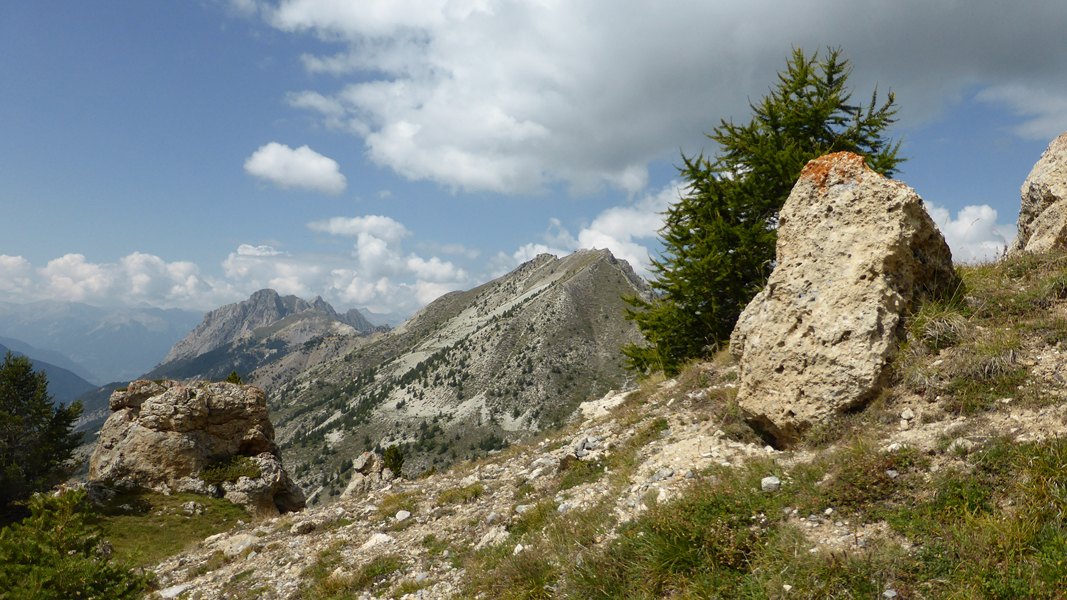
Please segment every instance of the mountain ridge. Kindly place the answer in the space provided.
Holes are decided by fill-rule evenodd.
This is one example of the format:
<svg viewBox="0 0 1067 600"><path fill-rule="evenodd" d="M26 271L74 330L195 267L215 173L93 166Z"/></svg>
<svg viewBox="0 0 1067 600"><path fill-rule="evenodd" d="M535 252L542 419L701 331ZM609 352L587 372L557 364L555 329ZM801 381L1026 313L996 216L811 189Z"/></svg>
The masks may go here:
<svg viewBox="0 0 1067 600"><path fill-rule="evenodd" d="M542 254L506 275L469 290L446 293L394 329L315 366L269 391L268 399L285 459L306 489L337 495L344 482L326 472L345 467L332 457L390 445L402 445L407 454L405 472L411 475L498 448L542 429L562 424L580 402L626 385L630 377L623 368L620 346L642 340L636 326L624 319L624 296L646 294L648 289L629 265L605 250L584 250L561 258Z"/></svg>

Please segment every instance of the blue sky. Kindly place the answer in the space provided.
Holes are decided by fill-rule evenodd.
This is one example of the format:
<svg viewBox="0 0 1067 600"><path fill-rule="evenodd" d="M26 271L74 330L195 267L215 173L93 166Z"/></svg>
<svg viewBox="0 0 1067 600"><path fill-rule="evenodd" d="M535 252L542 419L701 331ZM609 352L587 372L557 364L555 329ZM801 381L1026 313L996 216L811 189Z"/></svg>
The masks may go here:
<svg viewBox="0 0 1067 600"><path fill-rule="evenodd" d="M608 247L642 270L656 243L657 215L678 192L674 180L679 151L714 150L702 136L722 118L747 119L746 103L765 94L792 47L841 46L853 63L857 100L877 86L896 92L901 119L892 131L909 159L898 176L925 197L959 260L990 258L1013 235L1021 182L1048 142L1067 128L1067 7L1060 2L1027 2L1005 11L998 2L814 2L802 3L679 1L667 13L660 3L604 1L390 0L203 0L195 2L67 2L12 0L0 7L0 303L52 299L206 309L246 297L260 286L382 312L409 313L445 291L472 287L543 251L562 253L582 247Z"/></svg>

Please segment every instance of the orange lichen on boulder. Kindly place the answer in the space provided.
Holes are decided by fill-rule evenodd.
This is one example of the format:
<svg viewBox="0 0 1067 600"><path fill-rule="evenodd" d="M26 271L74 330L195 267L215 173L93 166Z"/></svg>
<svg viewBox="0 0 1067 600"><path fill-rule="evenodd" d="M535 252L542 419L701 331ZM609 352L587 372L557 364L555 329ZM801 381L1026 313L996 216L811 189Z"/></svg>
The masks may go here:
<svg viewBox="0 0 1067 600"><path fill-rule="evenodd" d="M832 183L857 182L861 174L871 169L866 165L863 157L851 152L837 152L825 155L808 162L802 170L800 178L809 181L820 188L825 188Z"/></svg>

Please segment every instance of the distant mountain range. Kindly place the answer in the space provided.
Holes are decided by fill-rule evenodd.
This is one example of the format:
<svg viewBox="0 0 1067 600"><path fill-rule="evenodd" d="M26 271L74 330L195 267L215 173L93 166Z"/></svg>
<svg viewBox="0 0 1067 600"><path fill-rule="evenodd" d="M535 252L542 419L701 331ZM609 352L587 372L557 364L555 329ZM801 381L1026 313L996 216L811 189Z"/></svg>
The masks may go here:
<svg viewBox="0 0 1067 600"><path fill-rule="evenodd" d="M352 309L342 315L319 296L309 302L292 295L282 296L272 289L256 291L248 300L227 305L209 312L197 327L173 346L162 363L147 373L144 378L205 379L223 379L234 370L248 382L267 388L279 381L284 374L294 374L306 367L313 353L299 353L304 346L321 344L323 338L335 338L354 343L358 338L387 329L370 323L358 310ZM294 363L292 355L300 356Z"/></svg>
<svg viewBox="0 0 1067 600"><path fill-rule="evenodd" d="M47 360L78 374L83 378L97 384L115 381L128 381L152 369L176 342L188 333L202 319L202 312L173 309L141 308L102 308L79 303L51 301L43 301L25 304L0 303L0 336L52 353ZM57 360L56 353L64 358Z"/></svg>
<svg viewBox="0 0 1067 600"><path fill-rule="evenodd" d="M9 352L29 358L35 371L42 371L46 374L48 381L48 392L52 395L55 402L63 404L69 404L86 393L96 389L96 386L70 370L36 358L39 356L33 348L21 342L3 337L0 341L0 360ZM43 355L50 355L46 351Z"/></svg>

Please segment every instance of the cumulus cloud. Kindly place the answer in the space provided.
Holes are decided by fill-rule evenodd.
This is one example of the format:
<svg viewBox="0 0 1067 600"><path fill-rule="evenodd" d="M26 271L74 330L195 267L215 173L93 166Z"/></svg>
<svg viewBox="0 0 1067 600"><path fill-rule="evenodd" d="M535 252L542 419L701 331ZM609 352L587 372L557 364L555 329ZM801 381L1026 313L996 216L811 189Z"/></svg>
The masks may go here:
<svg viewBox="0 0 1067 600"><path fill-rule="evenodd" d="M0 254L0 292L15 297L20 297L30 292L33 285L32 266L28 260L20 256L12 256Z"/></svg>
<svg viewBox="0 0 1067 600"><path fill-rule="evenodd" d="M84 255L72 253L50 260L42 267L35 267L23 257L0 255L0 291L8 301L25 302L49 299L107 305L136 305L142 303L163 307L204 308L228 297L229 291L219 282L204 278L196 264L184 261L168 262L154 255L135 252L112 263L97 263L89 261Z"/></svg>
<svg viewBox="0 0 1067 600"><path fill-rule="evenodd" d="M380 312L411 312L446 292L459 289L472 281L465 270L448 261L435 256L428 258L404 251L403 240L412 234L404 225L389 217L378 215L366 215L355 217L337 217L307 224L312 230L339 236L356 237L352 252L356 268L340 268L332 271L332 288L338 296L348 302L363 305Z"/></svg>
<svg viewBox="0 0 1067 600"><path fill-rule="evenodd" d="M306 145L294 149L286 145L271 141L257 149L244 163L244 168L247 173L270 182L282 188L295 188L316 191L333 195L340 194L346 188L347 182L336 161L313 150Z"/></svg>
<svg viewBox="0 0 1067 600"><path fill-rule="evenodd" d="M724 117L748 115L748 100L761 96L793 46L812 50L835 44L844 48L856 67L852 81L862 97L877 84L898 93L904 125L931 118L969 92L1015 111L1021 116L1020 135L1050 139L1063 130L1067 79L1063 79L1062 36L1067 20L1061 0L1036 0L1020 10L1005 10L1002 1L968 1L964 15L954 3L814 0L800 4L758 0L742 3L681 0L666 10L656 3L597 0L582 2L471 0L396 1L300 0L259 1L241 0L238 4L281 31L318 37L333 49L300 57L308 72L323 82L289 94L289 104L320 116L325 124L361 137L370 159L411 179L431 180L458 189L522 194L561 181L580 190L606 184L632 193L645 188L649 161L677 156L678 148L692 152L710 143L701 136Z"/></svg>
<svg viewBox="0 0 1067 600"><path fill-rule="evenodd" d="M587 225L581 228L576 235L567 230L557 218L550 219L547 228L540 241L524 244L510 254L500 253L490 262L489 268L494 277L502 275L518 265L544 253L560 256L581 249L608 249L618 258L626 260L638 274L644 277L650 276L651 259L659 250L658 235L663 226L664 213L672 203L676 201L684 191L681 183L676 181L670 183L655 193L646 194L626 204L609 208L601 212Z"/></svg>
<svg viewBox="0 0 1067 600"><path fill-rule="evenodd" d="M942 232L952 251L954 263L972 263L992 261L1002 256L1009 245L1014 241L1017 232L1015 223L999 223L997 211L988 205L974 205L963 207L954 218L948 209L927 203L927 210Z"/></svg>

